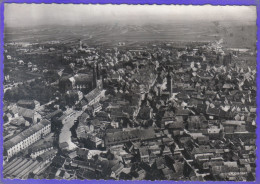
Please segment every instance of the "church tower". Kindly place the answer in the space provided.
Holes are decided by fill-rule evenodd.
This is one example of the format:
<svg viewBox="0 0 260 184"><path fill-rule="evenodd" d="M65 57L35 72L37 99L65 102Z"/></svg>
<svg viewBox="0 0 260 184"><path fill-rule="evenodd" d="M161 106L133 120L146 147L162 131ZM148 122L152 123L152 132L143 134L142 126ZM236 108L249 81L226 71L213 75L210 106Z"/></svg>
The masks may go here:
<svg viewBox="0 0 260 184"><path fill-rule="evenodd" d="M93 89L95 88L102 89L103 87L103 82L101 73L99 64L94 63L93 70Z"/></svg>
<svg viewBox="0 0 260 184"><path fill-rule="evenodd" d="M93 70L93 83L92 81L93 88L94 90L97 86L97 67L96 63L94 63Z"/></svg>
<svg viewBox="0 0 260 184"><path fill-rule="evenodd" d="M101 73L100 75L100 68L98 63L96 66L97 78L97 80L100 80L101 76L100 77Z"/></svg>
<svg viewBox="0 0 260 184"><path fill-rule="evenodd" d="M168 72L167 79L167 89L169 93L169 98L171 98L173 93L172 88L172 77L170 73L171 72Z"/></svg>
<svg viewBox="0 0 260 184"><path fill-rule="evenodd" d="M82 47L82 42L79 38L79 48L81 51Z"/></svg>

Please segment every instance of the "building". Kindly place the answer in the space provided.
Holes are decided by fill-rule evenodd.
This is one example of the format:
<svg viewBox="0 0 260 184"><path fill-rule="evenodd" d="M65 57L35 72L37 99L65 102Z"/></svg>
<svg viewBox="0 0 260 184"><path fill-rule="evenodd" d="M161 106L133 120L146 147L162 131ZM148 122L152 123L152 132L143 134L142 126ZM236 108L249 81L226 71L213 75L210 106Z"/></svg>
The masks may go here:
<svg viewBox="0 0 260 184"><path fill-rule="evenodd" d="M97 102L92 105L93 113L94 115L97 111L98 113L102 108L101 104L98 102Z"/></svg>
<svg viewBox="0 0 260 184"><path fill-rule="evenodd" d="M95 63L94 62L93 71L93 89L95 88L102 89L103 87L102 77L100 71L101 71L100 66L101 65L99 65Z"/></svg>
<svg viewBox="0 0 260 184"><path fill-rule="evenodd" d="M99 101L101 97L101 91L99 89L95 88L95 89L91 91L91 92L84 96L85 100L86 100L88 105L90 106L98 102L99 102Z"/></svg>
<svg viewBox="0 0 260 184"><path fill-rule="evenodd" d="M147 148L145 147L143 147L139 149L140 157L141 162L143 162L148 163L149 161L149 153Z"/></svg>
<svg viewBox="0 0 260 184"><path fill-rule="evenodd" d="M101 89L103 88L103 83L101 77L102 79L100 72L100 66L95 64L94 63L93 70L93 74L82 74L84 73L77 74L73 76L66 76L61 78L59 82L59 88L61 92L66 92L66 91L74 89L79 90L86 94L87 93L92 90L96 88Z"/></svg>
<svg viewBox="0 0 260 184"><path fill-rule="evenodd" d="M39 161L27 158L20 158L18 157L13 160L6 165L5 166L3 171L4 177L5 178L9 178L13 179L15 178L24 179L28 179L28 177L31 172L33 173L37 173L46 165L42 162L39 162Z"/></svg>
<svg viewBox="0 0 260 184"><path fill-rule="evenodd" d="M231 64L232 59L232 55L230 52L229 54L224 56L223 63L224 66L229 66L227 65Z"/></svg>
<svg viewBox="0 0 260 184"><path fill-rule="evenodd" d="M83 41L79 40L79 50L82 50L82 42Z"/></svg>
<svg viewBox="0 0 260 184"><path fill-rule="evenodd" d="M18 106L21 107L29 109L34 109L39 107L40 105L40 103L38 101L34 100L19 100L17 103Z"/></svg>
<svg viewBox="0 0 260 184"><path fill-rule="evenodd" d="M32 148L30 155L31 158L35 159L39 156L47 152L51 152L49 151L53 150L53 143L51 142L47 142L45 143L41 146L37 146Z"/></svg>
<svg viewBox="0 0 260 184"><path fill-rule="evenodd" d="M158 137L156 137L154 129L150 128L149 129L145 129L141 130L138 129L129 131L122 131L111 133L107 133L104 139L105 145L107 147L113 146L114 145L118 145L126 143L130 141L146 141L155 139Z"/></svg>
<svg viewBox="0 0 260 184"><path fill-rule="evenodd" d="M59 87L62 92L66 92L66 91L74 89L79 90L86 93L87 92L92 89L93 89L94 84L93 83L93 79L92 75L86 74L77 74L73 76L70 76L62 77L59 82Z"/></svg>
<svg viewBox="0 0 260 184"><path fill-rule="evenodd" d="M41 116L38 112L34 110L21 107L18 107L17 110L18 111L14 113L14 116L17 117L22 116L23 118L31 123L35 123L39 122L42 117Z"/></svg>
<svg viewBox="0 0 260 184"><path fill-rule="evenodd" d="M16 154L25 149L32 144L39 140L44 136L50 133L51 131L51 125L50 121L44 119L38 123L33 125L27 129L20 133L4 143L4 154L9 158Z"/></svg>

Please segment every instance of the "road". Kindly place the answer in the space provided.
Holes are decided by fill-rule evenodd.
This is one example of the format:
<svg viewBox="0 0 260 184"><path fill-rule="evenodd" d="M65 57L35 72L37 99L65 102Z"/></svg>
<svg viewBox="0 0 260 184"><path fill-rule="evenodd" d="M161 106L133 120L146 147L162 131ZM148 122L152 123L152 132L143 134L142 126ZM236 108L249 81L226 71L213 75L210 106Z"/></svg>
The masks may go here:
<svg viewBox="0 0 260 184"><path fill-rule="evenodd" d="M63 127L59 136L59 143L66 142L69 144L68 150L72 150L76 148L77 147L71 140L71 133L70 128L74 125L74 121L84 112L82 111L74 111L73 113L69 114L68 114L67 118L63 120Z"/></svg>

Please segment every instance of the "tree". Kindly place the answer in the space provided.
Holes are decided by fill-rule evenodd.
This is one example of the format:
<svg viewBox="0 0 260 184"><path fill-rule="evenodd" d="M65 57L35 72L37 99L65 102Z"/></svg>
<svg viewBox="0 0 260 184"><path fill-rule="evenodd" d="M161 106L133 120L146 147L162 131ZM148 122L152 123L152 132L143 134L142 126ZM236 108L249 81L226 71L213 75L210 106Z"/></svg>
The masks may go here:
<svg viewBox="0 0 260 184"><path fill-rule="evenodd" d="M28 176L28 179L34 179L35 175L33 172L30 172Z"/></svg>
<svg viewBox="0 0 260 184"><path fill-rule="evenodd" d="M4 122L8 122L8 118L5 114L3 117Z"/></svg>

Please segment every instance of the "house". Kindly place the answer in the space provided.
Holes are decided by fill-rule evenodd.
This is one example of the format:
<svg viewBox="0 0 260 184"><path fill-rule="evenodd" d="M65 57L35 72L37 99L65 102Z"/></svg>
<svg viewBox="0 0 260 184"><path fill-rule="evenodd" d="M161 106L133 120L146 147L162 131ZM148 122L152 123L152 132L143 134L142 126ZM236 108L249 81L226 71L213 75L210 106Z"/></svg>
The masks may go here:
<svg viewBox="0 0 260 184"><path fill-rule="evenodd" d="M42 119L41 114L40 115L37 111L21 107L18 107L18 115L23 117L23 118L31 123L36 123L40 121Z"/></svg>
<svg viewBox="0 0 260 184"><path fill-rule="evenodd" d="M32 110L39 107L40 105L40 103L38 101L34 100L20 100L17 102L17 106L29 109L33 109Z"/></svg>
<svg viewBox="0 0 260 184"><path fill-rule="evenodd" d="M220 110L216 108L208 108L206 111L206 115L207 115L209 119L215 119L219 117Z"/></svg>
<svg viewBox="0 0 260 184"><path fill-rule="evenodd" d="M30 149L29 148L30 156L30 157L34 159L43 154L46 152L47 152L53 149L53 143L51 142L46 142L44 145L40 146L35 146Z"/></svg>
<svg viewBox="0 0 260 184"><path fill-rule="evenodd" d="M23 126L27 127L31 126L29 125L31 124L22 117L18 118L16 118L11 120L10 122L10 126L11 125L19 127Z"/></svg>
<svg viewBox="0 0 260 184"><path fill-rule="evenodd" d="M188 130L190 131L200 129L206 128L208 123L206 120L206 118L202 115L200 116L189 116L187 122L188 120Z"/></svg>
<svg viewBox="0 0 260 184"><path fill-rule="evenodd" d="M111 77L112 82L118 82L122 79L121 75L117 72L112 74L111 73L110 79Z"/></svg>
<svg viewBox="0 0 260 184"><path fill-rule="evenodd" d="M65 149L69 147L69 144L67 142L63 142L59 144L60 149Z"/></svg>
<svg viewBox="0 0 260 184"><path fill-rule="evenodd" d="M115 178L117 178L122 171L124 167L124 165L120 162L119 162L111 168L111 173L110 177Z"/></svg>
<svg viewBox="0 0 260 184"><path fill-rule="evenodd" d="M173 164L173 168L175 172L176 173L182 175L183 174L184 164L185 163L180 162L176 162Z"/></svg>
<svg viewBox="0 0 260 184"><path fill-rule="evenodd" d="M94 114L100 111L102 108L101 104L98 102L94 103L92 106L93 114Z"/></svg>
<svg viewBox="0 0 260 184"><path fill-rule="evenodd" d="M109 124L112 126L112 127L116 129L117 128L119 128L119 122L113 121Z"/></svg>
<svg viewBox="0 0 260 184"><path fill-rule="evenodd" d="M187 109L177 108L175 114L177 116L181 116L186 117L190 115L190 111Z"/></svg>
<svg viewBox="0 0 260 184"><path fill-rule="evenodd" d="M89 137L88 141L89 140L91 145L92 145L96 148L102 145L102 139L99 138L93 135L89 135L88 137Z"/></svg>
<svg viewBox="0 0 260 184"><path fill-rule="evenodd" d="M172 153L169 147L167 146L165 146L162 152L162 155L172 155Z"/></svg>
<svg viewBox="0 0 260 184"><path fill-rule="evenodd" d="M23 60L19 60L16 62L20 65L24 65L24 61Z"/></svg>
<svg viewBox="0 0 260 184"><path fill-rule="evenodd" d="M6 56L8 60L11 60L13 58L9 55Z"/></svg>
<svg viewBox="0 0 260 184"><path fill-rule="evenodd" d="M57 110L53 112L46 115L45 118L52 121L55 117L61 117L63 113L63 111L59 109L60 110Z"/></svg>
<svg viewBox="0 0 260 184"><path fill-rule="evenodd" d="M161 123L162 121L161 126L163 128L168 125L174 123L175 117L174 112L172 111L165 111L162 118Z"/></svg>
<svg viewBox="0 0 260 184"><path fill-rule="evenodd" d="M204 145L202 144L207 144L208 143L210 139L209 140L209 136L201 136L197 138L197 141L199 145L201 144Z"/></svg>
<svg viewBox="0 0 260 184"><path fill-rule="evenodd" d="M83 93L81 91L74 89L70 90L66 90L68 91L65 93L65 100L67 105L72 105L77 104L81 101L83 97Z"/></svg>
<svg viewBox="0 0 260 184"><path fill-rule="evenodd" d="M77 151L77 156L82 159L85 160L89 159L88 158L88 152L90 152L86 149L82 148L78 148Z"/></svg>
<svg viewBox="0 0 260 184"><path fill-rule="evenodd" d="M73 151L67 155L70 157L68 158L73 159L78 156L77 153L77 151Z"/></svg>
<svg viewBox="0 0 260 184"><path fill-rule="evenodd" d="M156 155L157 156L161 154L161 149L158 144L153 144L155 145L149 146L149 150L151 153L152 154Z"/></svg>
<svg viewBox="0 0 260 184"><path fill-rule="evenodd" d="M52 160L56 155L58 151L56 150L58 149L51 149L51 150L44 153L39 156L43 161L46 165L47 164L51 162Z"/></svg>
<svg viewBox="0 0 260 184"><path fill-rule="evenodd" d="M33 65L31 68L31 70L35 72L36 71L38 71L37 65Z"/></svg>
<svg viewBox="0 0 260 184"><path fill-rule="evenodd" d="M143 147L139 148L139 150L140 158L141 162L145 162L148 163L149 161L149 153L147 148L146 147Z"/></svg>
<svg viewBox="0 0 260 184"><path fill-rule="evenodd" d="M168 168L166 168L162 169L162 171L163 175L166 180L173 180L174 179L174 175L172 170Z"/></svg>
<svg viewBox="0 0 260 184"><path fill-rule="evenodd" d="M30 62L28 62L27 65L28 68L32 68L32 63Z"/></svg>
<svg viewBox="0 0 260 184"><path fill-rule="evenodd" d="M148 129L142 129L144 130L137 129L129 131L120 131L112 133L107 133L104 138L106 148L107 147L109 147L113 145L123 144L130 141L139 141L144 140L142 141L148 140L152 140L156 138L154 129L150 128Z"/></svg>
<svg viewBox="0 0 260 184"><path fill-rule="evenodd" d="M123 160L125 165L128 166L126 165L131 165L132 159L135 157L131 154L126 154L122 155Z"/></svg>
<svg viewBox="0 0 260 184"><path fill-rule="evenodd" d="M143 120L147 120L152 118L152 108L148 106L142 106L139 111L139 113L137 117L138 118L142 119Z"/></svg>
<svg viewBox="0 0 260 184"><path fill-rule="evenodd" d="M168 129L172 131L173 135L176 136L183 135L184 129L184 125L182 121L174 121L174 122L169 124L166 126Z"/></svg>
<svg viewBox="0 0 260 184"><path fill-rule="evenodd" d="M159 157L155 160L156 168L159 169L164 169L166 166L166 162L164 158L163 157Z"/></svg>
<svg viewBox="0 0 260 184"><path fill-rule="evenodd" d="M139 169L141 170L137 171L138 177L134 178L136 180L144 180L146 175L146 171L143 169Z"/></svg>
<svg viewBox="0 0 260 184"><path fill-rule="evenodd" d="M55 156L52 161L52 163L55 167L59 168L63 166L65 162L65 158L60 156Z"/></svg>

